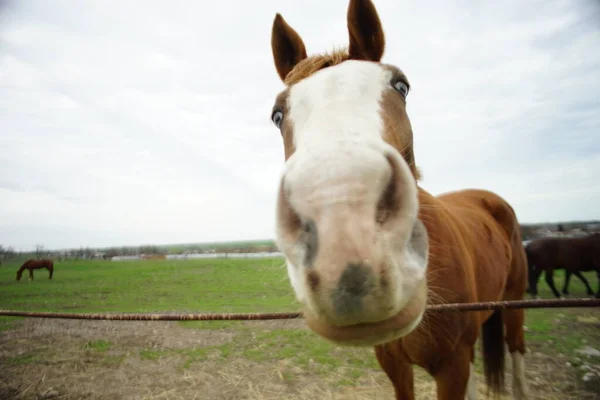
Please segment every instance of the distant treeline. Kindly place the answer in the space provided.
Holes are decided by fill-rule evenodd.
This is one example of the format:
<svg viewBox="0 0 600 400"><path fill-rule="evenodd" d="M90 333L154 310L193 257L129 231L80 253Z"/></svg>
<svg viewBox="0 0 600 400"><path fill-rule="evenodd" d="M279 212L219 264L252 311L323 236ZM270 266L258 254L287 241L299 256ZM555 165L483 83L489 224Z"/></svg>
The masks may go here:
<svg viewBox="0 0 600 400"><path fill-rule="evenodd" d="M0 260L14 258L17 254L13 247L5 247L1 245L0 246Z"/></svg>
<svg viewBox="0 0 600 400"><path fill-rule="evenodd" d="M261 240L255 241L222 242L212 243L161 245L123 246L119 247L99 248L81 247L77 249L69 249L49 251L44 249L44 245L37 245L35 252L17 252L11 247L0 246L0 260L18 257L30 257L34 258L51 257L58 260L67 259L75 260L80 259L109 259L116 256L128 256L178 254L225 253L241 253L274 252L278 250L273 240ZM582 234L594 232L600 232L600 221L568 221L570 222L526 224L521 225L522 240L529 240L555 233L560 232L566 235L575 234Z"/></svg>
<svg viewBox="0 0 600 400"><path fill-rule="evenodd" d="M572 221L568 222L548 223L526 224L521 224L521 232L523 240L530 240L547 235L549 233L561 233L566 235L579 234L583 234L595 232L600 232L600 221Z"/></svg>
<svg viewBox="0 0 600 400"><path fill-rule="evenodd" d="M110 259L117 256L134 256L147 255L145 256L172 254L191 254L214 253L241 253L274 252L278 250L273 240L263 240L262 241L230 242L203 244L156 245L126 246L103 248L98 248L82 247L77 249L47 250L41 245L36 246L36 250L32 252L24 252L18 253L13 250L5 251L5 257L0 251L0 257L7 259L15 256L33 258L38 258L49 257L59 261L63 260L94 259Z"/></svg>

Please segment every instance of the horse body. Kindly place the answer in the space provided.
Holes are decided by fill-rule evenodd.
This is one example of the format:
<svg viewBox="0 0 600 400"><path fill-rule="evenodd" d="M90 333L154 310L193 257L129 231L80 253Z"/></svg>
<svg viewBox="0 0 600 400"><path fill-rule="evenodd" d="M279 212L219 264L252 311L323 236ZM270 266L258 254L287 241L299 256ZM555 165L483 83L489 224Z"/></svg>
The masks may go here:
<svg viewBox="0 0 600 400"><path fill-rule="evenodd" d="M513 397L525 400L524 357L524 310L457 313L426 312L426 304L523 299L527 282L527 267L517 219L511 206L499 196L488 191L471 189L433 196L418 185L420 174L415 163L412 128L405 107L410 86L404 73L394 66L380 62L386 42L375 7L370 0L350 0L347 15L350 44L347 50L308 57L302 39L278 13L273 23L271 45L277 71L286 88L277 96L271 118L282 134L285 162L277 197L276 243L285 256L289 278L297 299L303 304L306 323L316 334L341 345L374 346L378 361L394 385L397 399L414 399L412 363L423 367L436 379L438 399L472 399L476 397L473 363L477 338L481 335L486 382L493 391L502 391L504 372L504 340L508 345L513 361Z"/></svg>
<svg viewBox="0 0 600 400"><path fill-rule="evenodd" d="M531 241L526 247L529 272L529 285L528 292L537 296L537 282L541 273L545 271L545 280L555 296L561 297L554 284L553 275L554 270L565 269L566 273L565 281L562 292L568 294L567 288L571 274L575 275L583 282L586 287L588 295L594 294L587 280L580 272L597 271L599 287L595 297L600 298L600 233L596 233L581 237L572 238L554 237L542 238Z"/></svg>
<svg viewBox="0 0 600 400"><path fill-rule="evenodd" d="M422 190L420 197L421 209L420 216L427 228L431 245L427 278L430 294L429 302L435 304L522 299L526 283L523 278L526 270L525 255L521 244L519 226L511 207L501 198L490 192L478 190L464 190L435 197ZM483 353L484 369L489 383L499 388L503 383L504 350L502 324L506 325L506 341L513 358L517 381L513 387L516 398L525 398L524 382L518 380L522 367L522 355L525 351L523 326L524 310L506 310L493 315L490 311L461 313L428 312L417 329L404 337L375 348L377 358L396 388L398 399L414 398L411 364L419 365L435 377L438 384L438 399L475 397L472 370L475 344L483 325Z"/></svg>
<svg viewBox="0 0 600 400"><path fill-rule="evenodd" d="M16 278L18 282L21 278L23 271L27 269L29 272L29 279L33 281L34 277L33 270L45 268L49 271L49 279L52 279L53 273L53 261L50 259L29 259L21 266L17 272L17 276Z"/></svg>

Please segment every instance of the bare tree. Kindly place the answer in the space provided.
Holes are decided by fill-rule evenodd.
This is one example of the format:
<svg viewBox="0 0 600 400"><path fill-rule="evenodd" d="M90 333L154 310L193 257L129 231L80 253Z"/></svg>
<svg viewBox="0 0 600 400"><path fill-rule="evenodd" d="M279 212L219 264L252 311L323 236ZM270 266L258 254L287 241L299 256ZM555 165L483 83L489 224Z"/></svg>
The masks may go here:
<svg viewBox="0 0 600 400"><path fill-rule="evenodd" d="M159 248L155 245L141 245L143 246L139 246L138 252L141 254L151 255L155 255L160 253L160 252Z"/></svg>
<svg viewBox="0 0 600 400"><path fill-rule="evenodd" d="M110 258L121 255L119 249L117 248L108 248L106 251L105 255L109 258Z"/></svg>
<svg viewBox="0 0 600 400"><path fill-rule="evenodd" d="M40 259L43 255L44 246L40 244L39 243L36 247L35 255L37 259Z"/></svg>
<svg viewBox="0 0 600 400"><path fill-rule="evenodd" d="M92 249L88 247L87 246L84 250L83 248L83 254L86 259L93 259L93 258L95 251Z"/></svg>
<svg viewBox="0 0 600 400"><path fill-rule="evenodd" d="M10 247L5 248L3 257L6 259L9 259L15 257L15 251L13 247L12 246L8 246Z"/></svg>
<svg viewBox="0 0 600 400"><path fill-rule="evenodd" d="M80 246L80 249L76 250L75 251L75 260L78 260L84 256L84 251L83 246Z"/></svg>

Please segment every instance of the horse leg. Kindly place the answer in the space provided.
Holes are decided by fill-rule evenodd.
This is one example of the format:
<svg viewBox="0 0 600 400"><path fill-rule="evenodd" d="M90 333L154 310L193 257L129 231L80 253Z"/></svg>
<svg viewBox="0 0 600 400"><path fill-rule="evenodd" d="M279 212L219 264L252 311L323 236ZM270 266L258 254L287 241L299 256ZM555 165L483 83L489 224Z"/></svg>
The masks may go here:
<svg viewBox="0 0 600 400"><path fill-rule="evenodd" d="M594 292L590 286L589 283L583 274L579 271L574 271L573 274L582 281L585 286L586 286L587 294L591 296L592 295L594 295Z"/></svg>
<svg viewBox="0 0 600 400"><path fill-rule="evenodd" d="M473 346L471 350L471 359L469 373L469 377L467 387L467 392L464 400L476 400L477 396L477 387L476 374L474 365L475 357L475 346Z"/></svg>
<svg viewBox="0 0 600 400"><path fill-rule="evenodd" d="M552 291L554 295L558 298L561 298L561 296L554 284L553 276L554 274L554 269L550 269L545 271L545 278L546 282Z"/></svg>
<svg viewBox="0 0 600 400"><path fill-rule="evenodd" d="M33 269L29 269L29 277L30 281L34 280L34 276Z"/></svg>
<svg viewBox="0 0 600 400"><path fill-rule="evenodd" d="M598 298L600 298L600 269L597 269L598 286L598 291L595 297Z"/></svg>
<svg viewBox="0 0 600 400"><path fill-rule="evenodd" d="M505 340L508 346L509 351L511 355L513 368L513 379L512 390L513 398L517 400L523 400L527 399L527 386L525 378L524 356L525 352L524 326L524 317L525 313L523 309L516 309L503 311L506 330Z"/></svg>
<svg viewBox="0 0 600 400"><path fill-rule="evenodd" d="M530 272L529 281L529 289L526 291L534 296L534 297L538 297L538 292L537 287L538 281L543 271L542 269L535 269Z"/></svg>
<svg viewBox="0 0 600 400"><path fill-rule="evenodd" d="M571 270L570 272L567 268L565 274L565 281L563 287L562 292L564 295L568 295L568 289L567 289L571 276Z"/></svg>
<svg viewBox="0 0 600 400"><path fill-rule="evenodd" d="M375 346L375 355L380 365L385 372L392 383L395 391L396 400L414 400L414 378L412 365L406 359L399 349L392 348L395 343L385 345Z"/></svg>
<svg viewBox="0 0 600 400"><path fill-rule="evenodd" d="M475 372L471 360L473 352L473 346L463 345L459 344L452 358L443 359L433 375L435 379L437 387L437 400L465 400L463 399L473 400L467 394L471 395L474 391L468 390L471 374Z"/></svg>
<svg viewBox="0 0 600 400"><path fill-rule="evenodd" d="M53 273L53 269L48 268L49 272L49 279L52 279Z"/></svg>

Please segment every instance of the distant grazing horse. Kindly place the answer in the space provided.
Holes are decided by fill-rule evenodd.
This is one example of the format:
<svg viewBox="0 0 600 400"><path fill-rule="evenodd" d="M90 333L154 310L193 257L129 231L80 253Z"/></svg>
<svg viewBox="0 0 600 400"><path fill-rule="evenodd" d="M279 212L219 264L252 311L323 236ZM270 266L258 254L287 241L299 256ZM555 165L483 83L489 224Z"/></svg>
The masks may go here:
<svg viewBox="0 0 600 400"><path fill-rule="evenodd" d="M525 248L528 262L529 274L529 287L527 292L537 296L537 283L541 273L545 271L545 280L555 296L561 297L554 284L553 271L557 269L565 269L566 273L562 294L568 295L567 287L572 274L579 278L586 287L588 296L594 293L587 280L581 273L585 271L596 271L598 278L598 291L595 297L600 299L600 233L594 233L583 237L569 238L560 237L544 238L531 241Z"/></svg>
<svg viewBox="0 0 600 400"><path fill-rule="evenodd" d="M53 273L53 261L50 259L29 259L23 264L17 272L17 276L16 277L17 281L20 281L23 271L27 269L29 272L29 279L32 280L34 279L33 269L40 269L44 268L48 269L49 273L49 279L52 279Z"/></svg>
<svg viewBox="0 0 600 400"><path fill-rule="evenodd" d="M524 368L524 310L468 312L426 312L426 304L524 299L527 282L527 265L518 222L512 207L500 196L485 190L465 190L434 196L420 187L413 146L413 131L405 108L410 85L406 75L396 66L380 62L386 44L378 13L370 0L351 0L346 14L350 47L327 54L308 56L302 38L278 13L273 21L271 43L275 67L286 88L278 94L270 117L281 133L286 160L277 195L276 240L285 257L289 278L298 300L303 304L306 324L319 335L335 343L356 346L374 346L377 359L394 386L397 399L414 399L413 364L421 366L436 380L438 399L474 399L476 395L474 360L476 342L481 332L485 378L489 388L498 393L504 389L505 339L513 360L513 394L516 399L526 399ZM388 17L399 22L408 16L395 15ZM449 135L458 127L449 127L445 133ZM403 38L412 42L420 38Z"/></svg>

